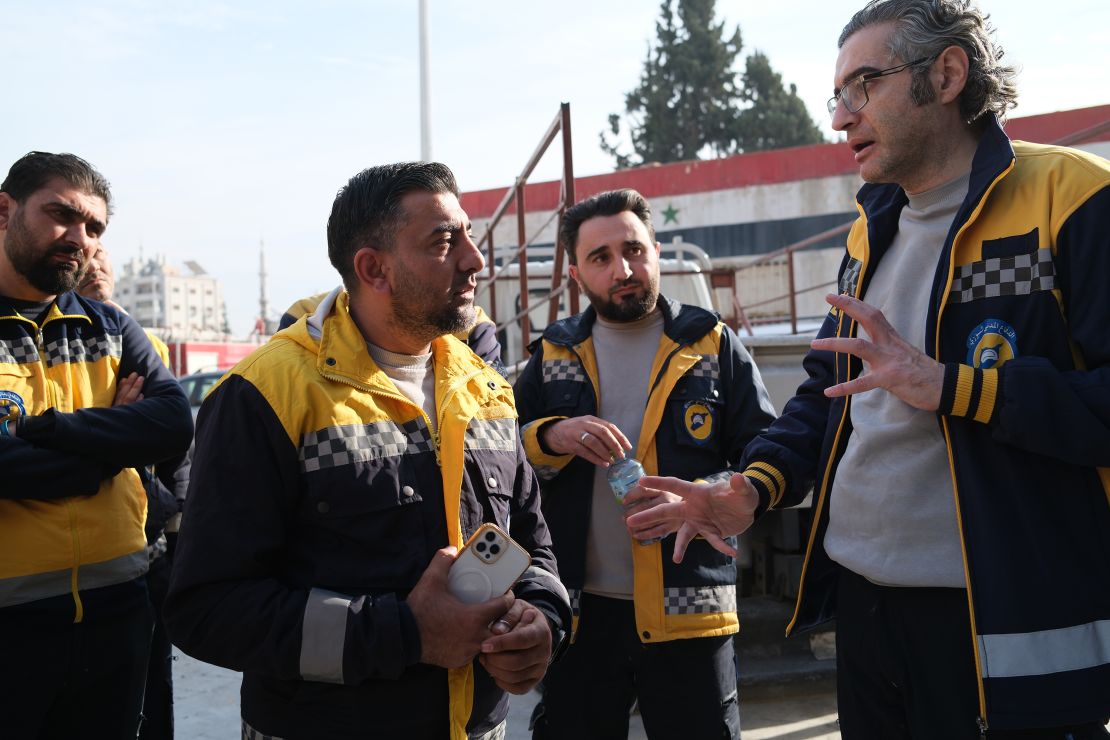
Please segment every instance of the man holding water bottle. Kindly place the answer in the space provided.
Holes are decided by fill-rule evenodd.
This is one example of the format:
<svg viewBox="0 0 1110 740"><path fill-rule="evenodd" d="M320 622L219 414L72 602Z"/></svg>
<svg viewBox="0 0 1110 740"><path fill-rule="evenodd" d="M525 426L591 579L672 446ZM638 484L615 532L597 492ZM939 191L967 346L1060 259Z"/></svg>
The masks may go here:
<svg viewBox="0 0 1110 740"><path fill-rule="evenodd" d="M574 642L563 658L549 668L534 728L534 738L613 738L627 735L629 709L637 698L648 737L739 737L739 714L731 635L738 631L735 563L702 540L692 543L682 564L672 562L673 539L638 544L628 536L621 494L639 471L624 460L637 459L646 473L707 480L726 479L736 470L745 445L773 421L773 409L755 364L735 334L710 311L659 296L659 253L647 200L631 189L596 194L567 210L559 237L568 257L570 274L592 305L578 315L551 324L531 347L532 357L514 388L526 452L542 483L544 512L574 611Z"/></svg>

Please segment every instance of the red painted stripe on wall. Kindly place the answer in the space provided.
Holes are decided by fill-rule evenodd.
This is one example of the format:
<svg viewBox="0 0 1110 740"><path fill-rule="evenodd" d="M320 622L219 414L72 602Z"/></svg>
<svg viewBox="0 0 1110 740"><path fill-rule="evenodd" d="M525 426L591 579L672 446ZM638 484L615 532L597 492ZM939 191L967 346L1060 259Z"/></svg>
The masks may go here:
<svg viewBox="0 0 1110 740"><path fill-rule="evenodd" d="M621 187L635 188L649 199L669 195L706 192L856 173L856 168L851 151L844 143L832 143L745 154L714 160L697 160L659 165L649 165L607 174L577 178L575 187L578 198ZM1005 128L1012 139L1049 143L1110 120L1110 105L1106 105L1012 119ZM472 218L488 218L504 198L507 187L463 193L460 203ZM549 181L527 185L525 198L530 212L555 210L558 202L559 182ZM1092 141L1110 141L1110 130L1092 137ZM515 214L515 205L508 211Z"/></svg>

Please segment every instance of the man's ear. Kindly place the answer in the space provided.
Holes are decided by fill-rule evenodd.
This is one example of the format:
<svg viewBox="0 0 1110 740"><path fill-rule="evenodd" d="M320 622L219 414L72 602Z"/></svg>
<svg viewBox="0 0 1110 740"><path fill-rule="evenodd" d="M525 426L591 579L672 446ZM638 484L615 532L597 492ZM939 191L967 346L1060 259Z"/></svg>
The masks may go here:
<svg viewBox="0 0 1110 740"><path fill-rule="evenodd" d="M576 264L569 264L568 267L568 273L571 279L578 283L580 289L582 286L581 280L579 276L579 272Z"/></svg>
<svg viewBox="0 0 1110 740"><path fill-rule="evenodd" d="M950 103L957 100L967 84L969 67L969 59L963 48L957 45L948 47L940 54L934 67L933 80L937 94L938 101L943 104Z"/></svg>
<svg viewBox="0 0 1110 740"><path fill-rule="evenodd" d="M9 227L9 222L12 214L17 205L13 198L8 193L0 192L0 231L7 231Z"/></svg>
<svg viewBox="0 0 1110 740"><path fill-rule="evenodd" d="M389 280L389 272L388 265L384 259L385 253L371 247L363 247L356 252L353 258L353 269L358 284L373 292L391 293L392 289Z"/></svg>

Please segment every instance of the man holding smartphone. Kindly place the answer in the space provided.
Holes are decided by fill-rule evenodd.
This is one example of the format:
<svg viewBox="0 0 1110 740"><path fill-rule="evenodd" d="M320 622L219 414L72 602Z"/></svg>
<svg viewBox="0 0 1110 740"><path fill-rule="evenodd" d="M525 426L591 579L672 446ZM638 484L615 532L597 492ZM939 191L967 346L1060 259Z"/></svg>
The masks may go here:
<svg viewBox="0 0 1110 740"><path fill-rule="evenodd" d="M546 525L539 511L539 486L519 443L512 392L504 378L450 334L473 324L475 276L483 266L452 171L438 163L406 163L370 168L354 176L336 197L328 224L329 256L345 284L322 300L313 313L242 362L213 390L200 411L192 480L165 617L174 642L200 659L242 671L243 737L298 738L373 736L461 740L503 737L508 692L525 693L541 678L570 618L568 597L558 578ZM472 606L448 593L448 574L456 551L483 522L496 522L529 552L531 563L512 591Z"/></svg>

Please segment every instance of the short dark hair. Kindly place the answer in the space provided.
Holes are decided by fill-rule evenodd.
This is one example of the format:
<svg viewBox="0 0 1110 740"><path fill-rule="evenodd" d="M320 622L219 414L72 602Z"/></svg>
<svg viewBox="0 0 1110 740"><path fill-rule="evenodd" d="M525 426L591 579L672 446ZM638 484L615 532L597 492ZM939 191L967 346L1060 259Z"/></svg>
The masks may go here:
<svg viewBox="0 0 1110 740"><path fill-rule="evenodd" d="M960 46L969 58L968 78L959 100L961 116L968 124L989 113L1002 120L1017 103L1016 70L1002 63L1004 52L994 41L994 29L986 15L970 0L873 0L853 16L840 35L837 47L842 47L849 37L865 27L884 22L892 22L896 25L889 44L892 58L906 62L921 58L934 58L950 46ZM929 65L919 65L911 70L911 97L916 106L931 102L936 95L928 81Z"/></svg>
<svg viewBox="0 0 1110 740"><path fill-rule="evenodd" d="M564 214L559 235L559 240L566 252L570 264L577 265L576 249L580 227L586 221L592 218L603 216L612 216L627 211L632 212L645 226L653 245L656 239L650 204L640 193L632 189L620 189L600 193L589 197L568 208Z"/></svg>
<svg viewBox="0 0 1110 740"><path fill-rule="evenodd" d="M381 250L391 250L396 231L404 215L401 205L402 196L413 191L460 194L453 172L444 164L433 162L405 162L367 168L354 176L337 192L327 226L328 257L350 291L355 285L353 258L359 249L368 246Z"/></svg>
<svg viewBox="0 0 1110 740"><path fill-rule="evenodd" d="M21 204L31 195L46 186L51 179L60 178L70 186L90 195L97 196L104 200L108 216L112 214L112 202L109 182L87 161L75 155L67 153L56 154L45 152L31 151L12 165L5 180L0 185L0 192L4 192Z"/></svg>

